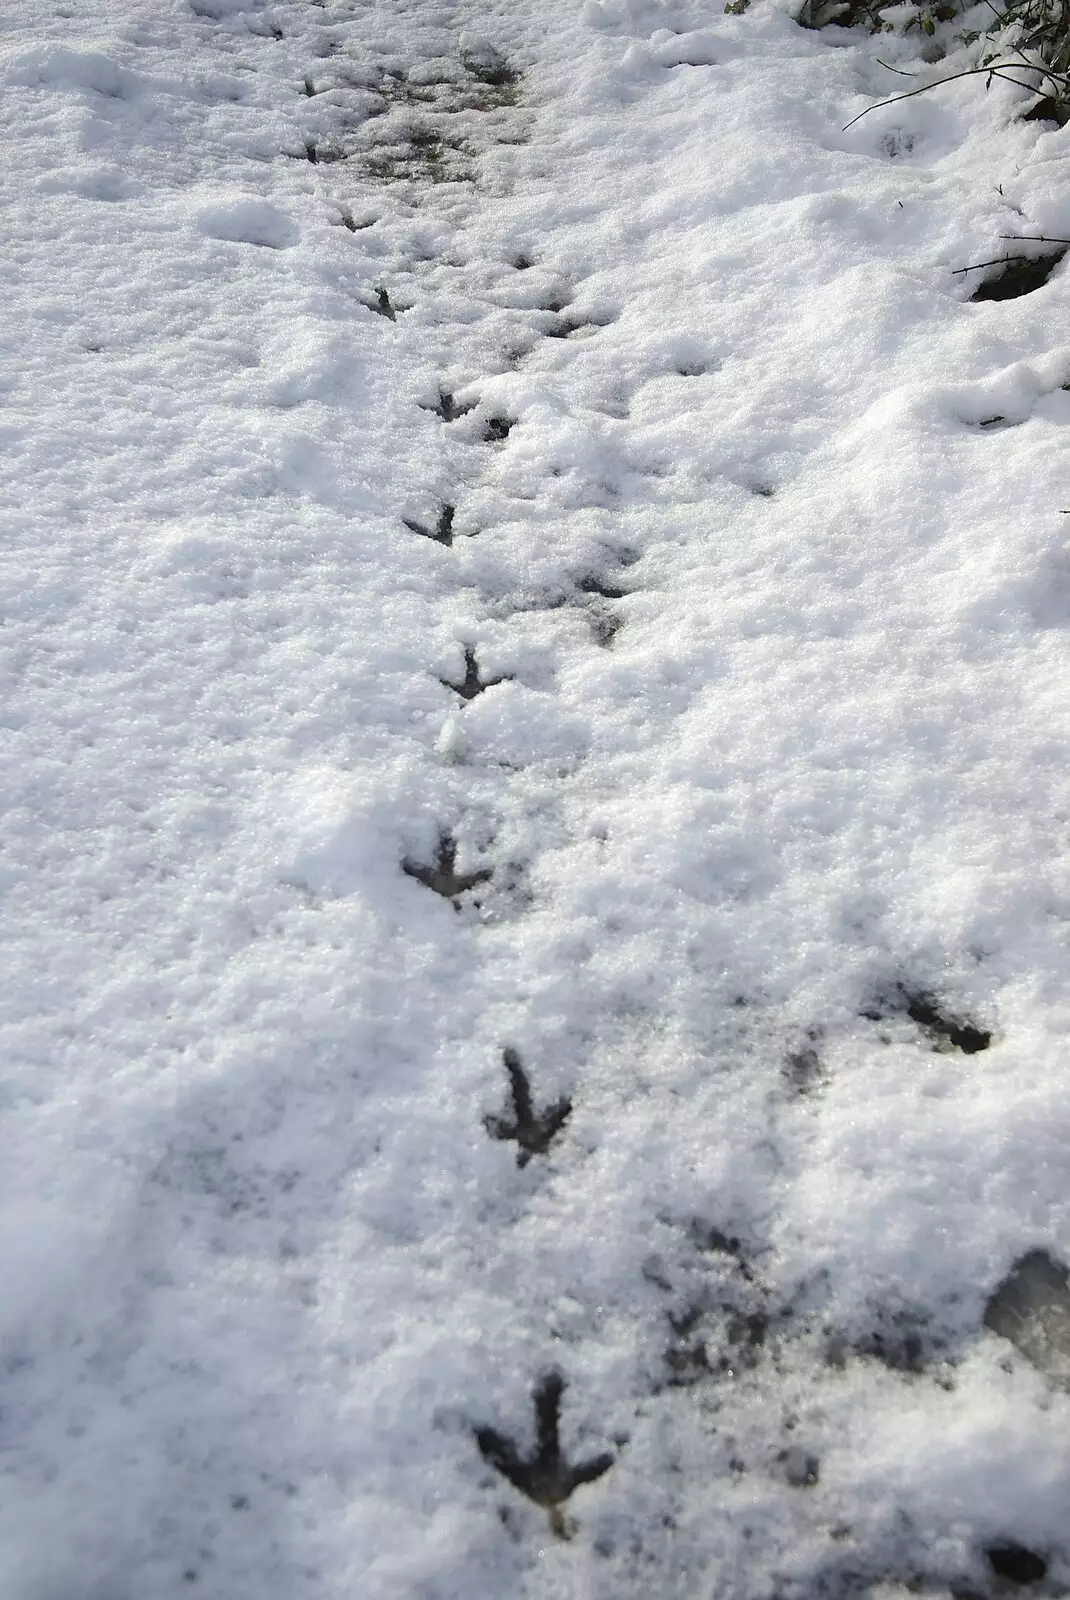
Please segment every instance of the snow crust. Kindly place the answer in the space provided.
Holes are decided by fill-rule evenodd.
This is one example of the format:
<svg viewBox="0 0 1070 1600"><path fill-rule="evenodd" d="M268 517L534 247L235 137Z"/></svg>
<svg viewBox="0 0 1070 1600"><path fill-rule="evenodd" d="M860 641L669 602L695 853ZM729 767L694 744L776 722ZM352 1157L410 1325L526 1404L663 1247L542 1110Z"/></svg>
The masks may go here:
<svg viewBox="0 0 1070 1600"><path fill-rule="evenodd" d="M876 58L919 71L917 37L805 31L773 0L734 17L701 0L368 4L355 0L11 0L0 25L3 721L4 1059L0 1177L0 1591L19 1600L262 1600L849 1596L989 1592L984 1547L1009 1538L1044 1553L1052 1584L1070 1582L1068 1397L983 1320L991 1293L1026 1252L1070 1253L1067 686L1070 597L1066 270L1026 298L974 305L966 266L1002 255L1006 234L1069 236L1065 131L1021 120L1023 93L970 78L844 124L899 84ZM570 1459L615 1458L567 1503L568 1540L479 1453L480 1427L532 1446L532 1392L547 1371L565 1377L560 1444ZM565 1126L525 1164L489 1127L510 1110L504 1049L524 1064L536 1110L569 1100ZM419 879L450 839L457 872L492 874L452 904ZM926 1005L992 1039L968 1053L923 1021ZM462 700L468 651L487 689Z"/></svg>

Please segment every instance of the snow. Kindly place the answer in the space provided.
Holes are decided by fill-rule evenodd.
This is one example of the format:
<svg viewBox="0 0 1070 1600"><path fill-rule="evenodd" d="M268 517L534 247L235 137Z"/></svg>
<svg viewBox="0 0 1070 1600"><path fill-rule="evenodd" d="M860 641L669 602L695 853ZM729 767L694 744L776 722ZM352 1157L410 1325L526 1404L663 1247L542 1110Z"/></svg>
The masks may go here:
<svg viewBox="0 0 1070 1600"><path fill-rule="evenodd" d="M598 1597L996 1593L985 1549L1011 1540L1043 1555L1052 1586L1070 1581L1065 1509L1070 1450L1063 1379L984 1320L993 1293L1031 1251L1068 1259L1068 627L1066 266L1032 295L996 303L968 299L1007 234L1066 236L1065 131L1019 119L1027 94L971 77L849 121L902 85L879 61L940 77L972 57L945 26L946 60L924 65L917 34L803 29L773 0L732 16L698 0L544 0L538 5L215 0L13 0L0 24L4 204L0 386L3 403L4 1160L0 1163L0 1588L24 1600ZM567 1540L478 1448L488 1428L531 1456L539 1383L563 1376L559 1448L569 1464L614 1459L562 1509ZM523 1064L535 1117L567 1100L565 1124L521 1165L505 1050ZM492 874L450 903L412 873ZM470 658L485 690L459 697ZM1041 1330L1066 1313L1029 1302Z"/></svg>

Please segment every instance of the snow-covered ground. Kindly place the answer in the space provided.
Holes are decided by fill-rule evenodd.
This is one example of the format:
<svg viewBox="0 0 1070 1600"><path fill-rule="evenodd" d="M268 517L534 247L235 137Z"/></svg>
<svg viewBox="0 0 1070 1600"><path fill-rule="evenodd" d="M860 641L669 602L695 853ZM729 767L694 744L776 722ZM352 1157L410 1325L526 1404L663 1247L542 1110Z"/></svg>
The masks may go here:
<svg viewBox="0 0 1070 1600"><path fill-rule="evenodd" d="M880 62L937 77L976 58L943 27L944 62L921 34L802 29L783 0L727 15L711 0L10 0L0 26L3 516L3 1095L0 1128L0 1593L12 1600L650 1600L997 1594L1017 1577L1042 1594L1070 1583L1070 1375L1059 1264L1070 1251L1070 839L1068 270L1007 301L969 299L1007 235L1070 236L1066 132L1022 117L1029 95L973 76L847 122L905 83ZM1036 1316L991 1298L1025 1256Z"/></svg>

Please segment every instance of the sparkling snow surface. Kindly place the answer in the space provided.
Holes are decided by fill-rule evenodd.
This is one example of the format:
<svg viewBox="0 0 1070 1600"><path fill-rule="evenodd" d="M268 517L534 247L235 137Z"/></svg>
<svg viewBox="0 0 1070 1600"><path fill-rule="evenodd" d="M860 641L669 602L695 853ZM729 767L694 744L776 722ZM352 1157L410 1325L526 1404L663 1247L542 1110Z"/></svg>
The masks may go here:
<svg viewBox="0 0 1070 1600"><path fill-rule="evenodd" d="M1070 846L1069 261L1028 297L975 304L960 268L1004 254L1003 234L1070 236L1066 131L1020 119L1027 94L973 77L844 124L904 83L876 59L937 76L973 60L944 28L948 60L924 67L917 35L805 30L769 0L736 17L700 0L280 0L10 0L0 23L3 799L3 1094L0 1130L0 1592L10 1600L756 1600L1001 1592L985 1548L1017 1541L1049 1563L1037 1594L1070 1582L1070 1395L983 1322L989 1297L1023 1254L1070 1252ZM613 1462L549 1518L499 1470L504 1438L526 1462L554 1372L567 1463ZM423 881L436 871L486 875L451 902Z"/></svg>

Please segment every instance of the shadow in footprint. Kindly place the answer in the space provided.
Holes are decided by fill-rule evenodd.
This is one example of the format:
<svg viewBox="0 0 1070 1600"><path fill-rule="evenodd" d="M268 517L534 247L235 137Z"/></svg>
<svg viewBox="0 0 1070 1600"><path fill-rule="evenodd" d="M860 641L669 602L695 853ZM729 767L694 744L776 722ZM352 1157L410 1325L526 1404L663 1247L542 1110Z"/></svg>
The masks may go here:
<svg viewBox="0 0 1070 1600"><path fill-rule="evenodd" d="M502 442L507 439L515 424L515 420L503 415L496 415L489 418L485 423L482 436L483 442L493 443Z"/></svg>
<svg viewBox="0 0 1070 1600"><path fill-rule="evenodd" d="M469 74L487 87L498 89L514 88L519 82L522 74L492 47L485 46L480 49L462 52L462 63Z"/></svg>
<svg viewBox="0 0 1070 1600"><path fill-rule="evenodd" d="M346 155L343 150L333 145L318 145L311 141L305 144L305 157L309 163L326 165L339 163L346 159Z"/></svg>
<svg viewBox="0 0 1070 1600"><path fill-rule="evenodd" d="M1020 1257L987 1302L984 1317L984 1326L1013 1344L1026 1359L1064 1388L1070 1388L1070 1273L1045 1250L1034 1250Z"/></svg>
<svg viewBox="0 0 1070 1600"><path fill-rule="evenodd" d="M712 1226L701 1218L692 1218L688 1228L690 1242L701 1252L731 1257L747 1281L753 1281L754 1275L746 1256L741 1240L736 1236L726 1234L720 1227Z"/></svg>
<svg viewBox="0 0 1070 1600"><path fill-rule="evenodd" d="M894 996L878 1001L877 1005L861 1013L868 1020L876 1022L885 1021L897 1013L904 1013L928 1034L936 1049L952 1048L967 1054L979 1053L990 1047L992 1040L992 1031L979 1028L966 1019L957 1018L945 1011L937 998L929 991L912 989L902 983L897 983Z"/></svg>
<svg viewBox="0 0 1070 1600"><path fill-rule="evenodd" d="M468 103L473 110L487 112L517 104L522 73L510 64L507 59L491 47L484 46L476 50L461 52L462 65L478 87L478 93L469 97Z"/></svg>
<svg viewBox="0 0 1070 1600"><path fill-rule="evenodd" d="M733 1311L729 1303L699 1301L668 1315L671 1338L665 1350L668 1387L685 1388L710 1378L731 1379L754 1369L762 1358L769 1330L769 1316L763 1311Z"/></svg>
<svg viewBox="0 0 1070 1600"><path fill-rule="evenodd" d="M436 893L456 904L460 896L472 889L489 881L493 875L491 869L482 869L471 872L457 872L456 867L457 844L450 835L443 835L440 839L435 862L430 866L405 858L402 863L402 868L405 873Z"/></svg>
<svg viewBox="0 0 1070 1600"><path fill-rule="evenodd" d="M818 1090L828 1082L828 1072L817 1047L819 1040L817 1036L811 1036L808 1042L788 1053L784 1061L784 1076L790 1088L800 1095L808 1095Z"/></svg>
<svg viewBox="0 0 1070 1600"><path fill-rule="evenodd" d="M559 1373L551 1372L542 1378L533 1391L537 1441L535 1451L527 1456L521 1456L514 1442L488 1426L475 1429L476 1442L484 1459L521 1493L548 1512L551 1530L558 1538L567 1539L571 1531L561 1510L576 1488L601 1478L615 1462L612 1454L604 1453L572 1466L562 1453L559 1438L561 1400L566 1387L565 1381Z"/></svg>
<svg viewBox="0 0 1070 1600"><path fill-rule="evenodd" d="M624 626L624 619L618 615L607 612L592 612L588 615L592 631L596 644L603 648L609 648Z"/></svg>
<svg viewBox="0 0 1070 1600"><path fill-rule="evenodd" d="M600 577L589 575L577 581L576 588L583 594L595 596L608 600L619 600L625 598L631 591L612 585Z"/></svg>
<svg viewBox="0 0 1070 1600"><path fill-rule="evenodd" d="M1052 122L1061 127L1070 122L1070 105L1064 99L1058 99L1053 96L1044 96L1033 104L1033 105L1019 120L1028 122L1033 121Z"/></svg>
<svg viewBox="0 0 1070 1600"><path fill-rule="evenodd" d="M924 1318L901 1312L890 1312L882 1315L878 1312L877 1325L855 1340L851 1347L856 1355L876 1360L889 1370L906 1374L918 1375L925 1371L929 1359L940 1347L940 1340L927 1339Z"/></svg>
<svg viewBox="0 0 1070 1600"><path fill-rule="evenodd" d="M537 1114L534 1109L529 1078L516 1051L508 1047L503 1052L503 1063L509 1076L513 1109L512 1119L491 1114L484 1119L484 1126L492 1138L499 1140L514 1140L517 1145L517 1165L523 1169L533 1156L545 1154L571 1114L572 1101L564 1096Z"/></svg>
<svg viewBox="0 0 1070 1600"><path fill-rule="evenodd" d="M455 508L452 504L445 504L441 510L436 527L432 529L411 519L402 518L404 526L414 533L450 548L453 543L453 524Z"/></svg>
<svg viewBox="0 0 1070 1600"><path fill-rule="evenodd" d="M1013 1541L1006 1541L985 1548L985 1555L994 1574L1008 1584L1018 1587L1024 1587L1042 1582L1047 1574L1049 1564L1043 1556Z"/></svg>
<svg viewBox="0 0 1070 1600"><path fill-rule="evenodd" d="M776 1458L777 1465L784 1480L789 1486L798 1489L814 1488L820 1481L820 1461L818 1457L797 1446L781 1449Z"/></svg>
<svg viewBox="0 0 1070 1600"><path fill-rule="evenodd" d="M450 423L467 414L475 408L476 402L458 403L452 393L444 390L440 390L438 402L430 406L426 405L421 408L428 410L439 416L445 422Z"/></svg>
<svg viewBox="0 0 1070 1600"><path fill-rule="evenodd" d="M592 317L573 316L568 318L561 317L556 324L545 330L544 337L551 339L567 339L579 334L592 334L609 325L607 321L599 321Z"/></svg>
<svg viewBox="0 0 1070 1600"><path fill-rule="evenodd" d="M379 287L376 292L378 297L374 303L363 302L373 311L391 321L396 321L396 309L391 303L387 289L383 287Z"/></svg>
<svg viewBox="0 0 1070 1600"><path fill-rule="evenodd" d="M668 1319L673 1335L664 1353L669 1387L680 1388L688 1387L713 1375L706 1340L701 1334L705 1311L701 1305L694 1305L679 1313L669 1313Z"/></svg>
<svg viewBox="0 0 1070 1600"><path fill-rule="evenodd" d="M1024 296L1036 291L1047 283L1055 268L1067 253L1067 246L1058 251L1035 257L1017 256L981 263L977 266L958 270L963 273L993 266L1002 266L1002 271L984 280L970 297L972 302L1001 301Z"/></svg>

